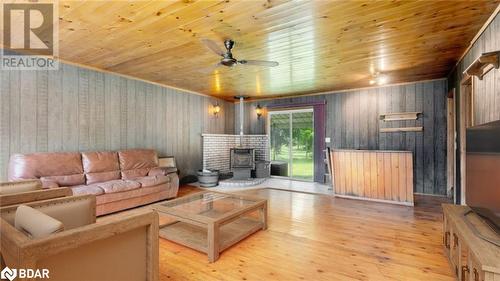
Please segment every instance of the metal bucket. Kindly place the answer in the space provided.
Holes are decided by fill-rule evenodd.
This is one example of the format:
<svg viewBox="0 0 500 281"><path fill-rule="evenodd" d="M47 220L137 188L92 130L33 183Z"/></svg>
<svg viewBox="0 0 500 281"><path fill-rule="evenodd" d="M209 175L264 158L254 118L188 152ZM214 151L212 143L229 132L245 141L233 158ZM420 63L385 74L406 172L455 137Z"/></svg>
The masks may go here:
<svg viewBox="0 0 500 281"><path fill-rule="evenodd" d="M217 170L209 170L211 171L204 170L200 170L197 172L198 180L200 186L205 187L214 187L218 185L219 175L219 171Z"/></svg>

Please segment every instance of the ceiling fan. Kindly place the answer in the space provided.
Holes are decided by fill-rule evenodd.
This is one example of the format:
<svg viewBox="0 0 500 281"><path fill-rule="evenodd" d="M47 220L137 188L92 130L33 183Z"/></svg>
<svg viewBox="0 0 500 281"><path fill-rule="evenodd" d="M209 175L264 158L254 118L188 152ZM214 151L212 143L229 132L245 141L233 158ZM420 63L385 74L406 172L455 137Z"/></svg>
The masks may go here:
<svg viewBox="0 0 500 281"><path fill-rule="evenodd" d="M244 65L253 65L270 67L274 67L279 65L279 63L275 61L255 60L238 60L234 58L231 51L235 43L233 40L227 39L223 42L226 49L226 51L222 50L217 43L212 40L203 38L205 39L201 39L205 46L211 50L216 54L222 57L221 61L216 65L216 67L221 65L231 67L239 64Z"/></svg>

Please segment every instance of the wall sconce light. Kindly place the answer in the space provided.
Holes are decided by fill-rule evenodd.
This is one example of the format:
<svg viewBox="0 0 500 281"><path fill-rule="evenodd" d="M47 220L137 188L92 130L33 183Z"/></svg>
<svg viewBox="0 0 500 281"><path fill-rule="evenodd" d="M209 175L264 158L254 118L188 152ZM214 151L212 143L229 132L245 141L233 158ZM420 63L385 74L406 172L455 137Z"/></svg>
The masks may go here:
<svg viewBox="0 0 500 281"><path fill-rule="evenodd" d="M257 117L259 120L262 115L262 108L259 103L256 107L255 111L257 115Z"/></svg>
<svg viewBox="0 0 500 281"><path fill-rule="evenodd" d="M218 117L218 115L221 109L219 104L217 102L214 106L213 104L213 113L215 117Z"/></svg>

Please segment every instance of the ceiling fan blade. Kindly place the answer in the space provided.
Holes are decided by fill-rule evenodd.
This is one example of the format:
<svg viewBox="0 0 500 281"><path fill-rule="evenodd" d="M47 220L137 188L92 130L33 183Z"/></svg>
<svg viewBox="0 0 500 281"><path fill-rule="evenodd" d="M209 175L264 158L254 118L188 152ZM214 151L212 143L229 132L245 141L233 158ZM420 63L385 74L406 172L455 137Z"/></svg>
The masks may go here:
<svg viewBox="0 0 500 281"><path fill-rule="evenodd" d="M241 60L237 62L241 63L239 64L250 65L256 65L261 66L274 67L279 65L279 63L275 61L254 60Z"/></svg>
<svg viewBox="0 0 500 281"><path fill-rule="evenodd" d="M223 56L224 52L219 46L217 43L212 40L204 38L200 40L206 47L215 53L220 56Z"/></svg>

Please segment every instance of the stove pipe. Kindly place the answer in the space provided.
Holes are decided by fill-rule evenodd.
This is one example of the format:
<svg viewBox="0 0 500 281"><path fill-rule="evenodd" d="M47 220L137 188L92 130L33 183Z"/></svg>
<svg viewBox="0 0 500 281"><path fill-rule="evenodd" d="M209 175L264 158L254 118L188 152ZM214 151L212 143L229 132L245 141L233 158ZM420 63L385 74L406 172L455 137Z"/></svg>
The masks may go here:
<svg viewBox="0 0 500 281"><path fill-rule="evenodd" d="M239 97L240 103L239 107L240 115L240 136L243 136L244 133L243 132L244 113L244 107L243 105L244 97L242 96Z"/></svg>

